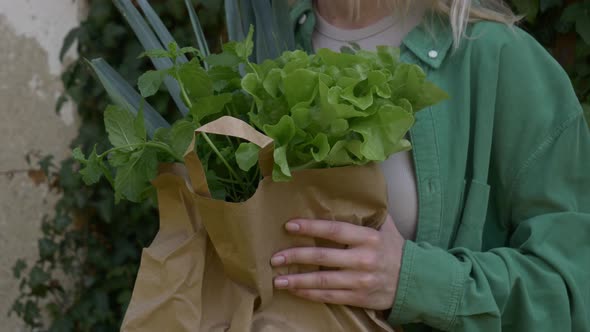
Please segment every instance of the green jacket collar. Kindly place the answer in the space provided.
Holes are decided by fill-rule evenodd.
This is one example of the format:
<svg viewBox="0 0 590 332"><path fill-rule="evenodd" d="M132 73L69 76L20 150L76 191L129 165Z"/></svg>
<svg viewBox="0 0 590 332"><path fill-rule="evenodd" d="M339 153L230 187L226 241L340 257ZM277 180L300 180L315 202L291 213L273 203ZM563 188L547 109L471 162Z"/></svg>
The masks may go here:
<svg viewBox="0 0 590 332"><path fill-rule="evenodd" d="M403 46L422 62L436 69L440 66L448 55L453 43L452 31L447 20L439 15L430 12L425 18L422 24L412 30L402 42ZM291 18L294 25L295 34L300 47L309 52L313 51L311 39L316 20L312 0L299 0L291 7Z"/></svg>
<svg viewBox="0 0 590 332"><path fill-rule="evenodd" d="M434 14L428 14L422 23L411 31L405 38L402 43L408 50L424 63L436 69L439 68L448 55L453 43L453 37L451 28L447 21L438 15Z"/></svg>

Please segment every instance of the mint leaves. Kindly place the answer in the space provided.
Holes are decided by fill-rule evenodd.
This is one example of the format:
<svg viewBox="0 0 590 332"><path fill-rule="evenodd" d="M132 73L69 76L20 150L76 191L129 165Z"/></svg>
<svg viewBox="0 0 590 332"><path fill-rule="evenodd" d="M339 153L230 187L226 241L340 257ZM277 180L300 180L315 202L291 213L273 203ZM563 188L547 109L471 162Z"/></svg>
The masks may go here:
<svg viewBox="0 0 590 332"><path fill-rule="evenodd" d="M94 184L104 176L114 187L117 200L124 199L138 202L148 197L151 188L150 181L156 177L158 165L164 162L181 162L195 136L194 130L206 123L227 115L244 120L274 140L274 164L272 176L274 181L291 181L294 172L306 169L359 165L384 161L392 154L412 148L405 136L415 122L415 113L448 97L446 93L427 80L420 66L399 62L399 49L383 46L373 53L354 47L341 54L323 48L313 55L299 50L283 53L280 57L257 64L249 61L254 48L252 28L244 42L231 42L224 45L222 53L203 57L194 47L181 48L171 43L167 50L151 50L141 56L172 59L172 68L145 72L137 81L142 97L148 98L158 92L164 80L173 79L178 83L183 103L190 112L170 127L157 129L152 140L147 139L142 111L135 117L127 109L111 106L105 112L105 125L112 148L99 155L95 149L86 158L78 148L73 155L82 165L80 173L86 184ZM260 171L257 166L260 147L234 138L201 134L195 142L197 152L204 167L213 198L237 202L246 200L254 193L260 179ZM191 61L177 61L182 54L196 55Z"/></svg>
<svg viewBox="0 0 590 332"><path fill-rule="evenodd" d="M157 153L162 153L177 158L177 154L173 152L169 144L162 142L147 142L146 137L146 131L141 110L135 119L130 112L120 107L110 106L105 112L105 125L110 142L113 148L101 154L97 154L95 147L89 157L85 158L80 149L74 149L74 158L82 164L81 175L86 184L90 185L98 182L103 175L110 181L114 188L117 201L123 198L135 202L139 202L145 199L147 192L151 189L150 182L156 175L159 162ZM114 179L112 173L115 173Z"/></svg>

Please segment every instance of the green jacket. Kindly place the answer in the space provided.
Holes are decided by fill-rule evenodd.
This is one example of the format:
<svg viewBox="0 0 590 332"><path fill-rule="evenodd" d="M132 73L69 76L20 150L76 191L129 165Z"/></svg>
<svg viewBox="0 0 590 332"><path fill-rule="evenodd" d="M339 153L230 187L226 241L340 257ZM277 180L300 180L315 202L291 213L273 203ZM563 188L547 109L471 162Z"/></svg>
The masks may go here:
<svg viewBox="0 0 590 332"><path fill-rule="evenodd" d="M401 46L402 60L420 65L427 73L429 79L449 93L451 99L417 113L417 121L411 133L419 196L419 219L416 242L408 241L404 249L401 272L396 299L388 320L394 326L404 325L408 331L504 331L533 332L590 331L590 131L568 77L556 61L530 36L520 29L489 22L473 24L468 30L469 39L465 39L455 52L452 47L452 33L444 20L434 20L435 39L422 25L411 32ZM311 36L315 22L310 0L300 0L291 8L298 44L308 51L312 51Z"/></svg>

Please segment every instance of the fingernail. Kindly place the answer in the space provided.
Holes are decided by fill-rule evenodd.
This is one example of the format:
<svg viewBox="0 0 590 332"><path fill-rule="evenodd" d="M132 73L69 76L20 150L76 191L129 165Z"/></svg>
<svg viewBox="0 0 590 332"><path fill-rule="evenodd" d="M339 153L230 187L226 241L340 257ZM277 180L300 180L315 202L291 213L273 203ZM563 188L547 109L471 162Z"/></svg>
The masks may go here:
<svg viewBox="0 0 590 332"><path fill-rule="evenodd" d="M271 258L271 263L273 266L277 266L282 265L286 262L286 260L284 256L276 256Z"/></svg>
<svg viewBox="0 0 590 332"><path fill-rule="evenodd" d="M300 225L296 223L292 222L288 222L285 227L286 227L287 231L294 232L298 232L300 229Z"/></svg>
<svg viewBox="0 0 590 332"><path fill-rule="evenodd" d="M287 279L280 278L276 278L278 279L275 279L274 284L276 288L285 288L287 287L289 283Z"/></svg>

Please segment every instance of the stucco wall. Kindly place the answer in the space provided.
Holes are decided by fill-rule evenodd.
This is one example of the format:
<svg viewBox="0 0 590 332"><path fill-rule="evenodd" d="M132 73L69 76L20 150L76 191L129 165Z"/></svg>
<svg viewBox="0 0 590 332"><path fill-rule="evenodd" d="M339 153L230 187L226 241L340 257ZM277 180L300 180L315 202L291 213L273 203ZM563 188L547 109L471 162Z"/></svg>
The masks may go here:
<svg viewBox="0 0 590 332"><path fill-rule="evenodd" d="M37 242L40 232L40 223L44 214L51 214L57 197L45 184L35 184L28 171L30 167L25 158L27 154L53 154L58 161L69 153L68 145L77 132L77 119L72 105L65 105L60 114L55 113L55 103L63 88L59 76L64 66L59 60L59 53L64 36L74 27L78 25L82 12L83 4L81 0L0 0L0 323L0 331L20 331L24 328L16 317L5 317L18 291L18 285L12 275L12 267L17 258L27 258L32 262L37 256ZM70 53L66 58L72 58L76 54Z"/></svg>

